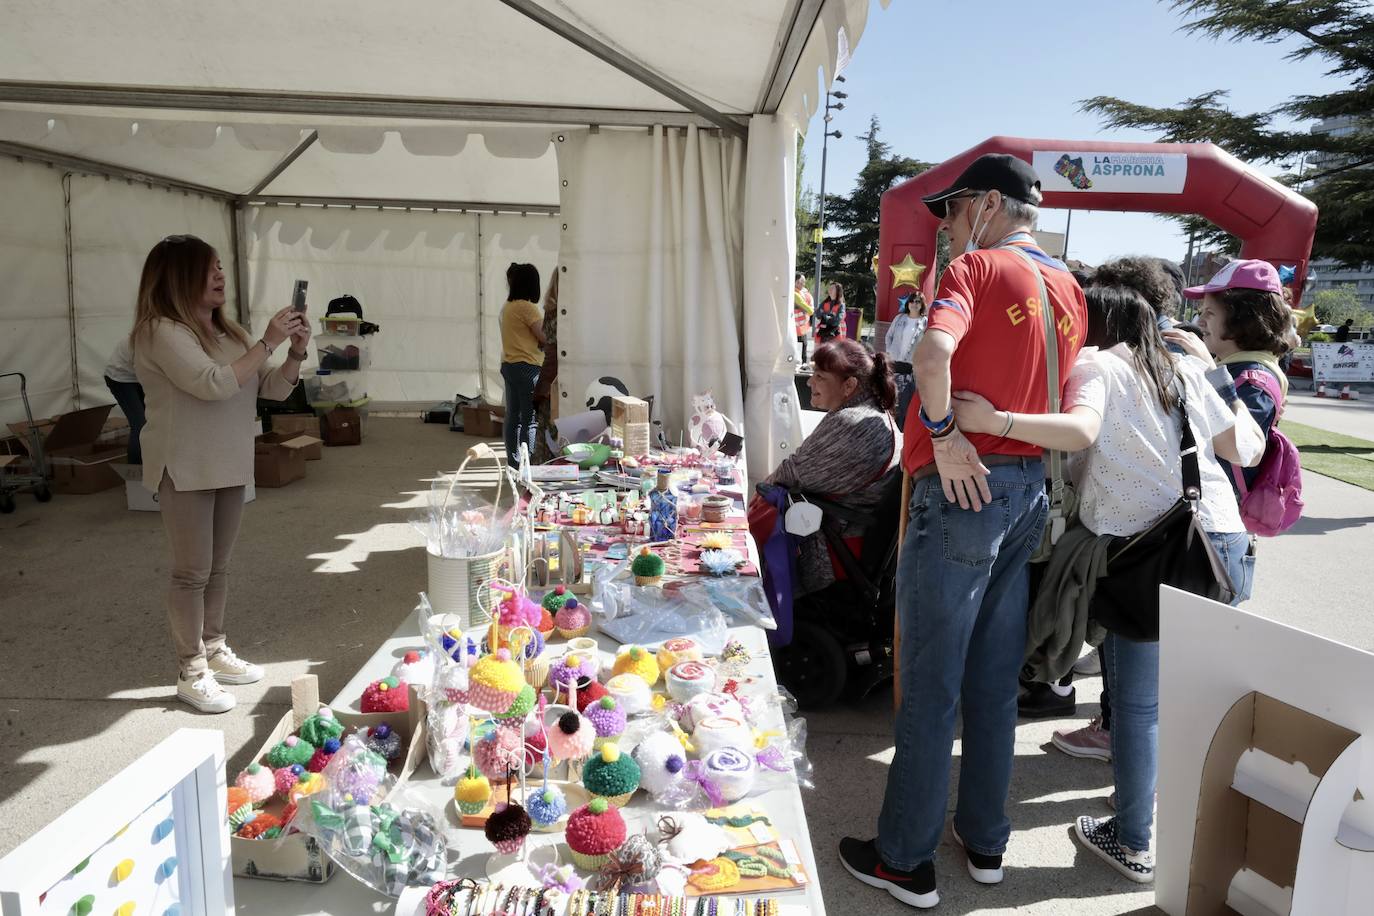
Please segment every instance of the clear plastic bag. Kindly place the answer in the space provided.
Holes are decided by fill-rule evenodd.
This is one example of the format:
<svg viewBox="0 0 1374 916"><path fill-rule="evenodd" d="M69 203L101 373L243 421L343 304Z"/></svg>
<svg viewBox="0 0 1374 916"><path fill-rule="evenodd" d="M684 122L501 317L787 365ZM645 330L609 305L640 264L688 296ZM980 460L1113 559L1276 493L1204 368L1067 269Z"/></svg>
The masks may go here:
<svg viewBox="0 0 1374 916"><path fill-rule="evenodd" d="M454 615L436 615L423 592L415 612L425 649L435 660L433 680L425 688L423 695L427 703L427 752L430 766L445 784L459 779L469 763L466 747L470 725L464 703L468 689L468 667L472 657L468 650L469 639L459 631L459 636L452 635L460 619Z"/></svg>
<svg viewBox="0 0 1374 916"><path fill-rule="evenodd" d="M610 583L602 590L599 609L595 604L592 610L600 630L623 644L655 645L673 637L688 636L697 641L708 654L718 654L723 648L727 638L727 621L701 582L689 582L678 587L668 588L640 587L624 583Z"/></svg>
<svg viewBox="0 0 1374 916"><path fill-rule="evenodd" d="M428 552L433 555L448 558L483 556L502 549L511 530L514 507L500 510L481 491L455 486L451 475L432 481L426 505L411 517L411 524L425 539Z"/></svg>

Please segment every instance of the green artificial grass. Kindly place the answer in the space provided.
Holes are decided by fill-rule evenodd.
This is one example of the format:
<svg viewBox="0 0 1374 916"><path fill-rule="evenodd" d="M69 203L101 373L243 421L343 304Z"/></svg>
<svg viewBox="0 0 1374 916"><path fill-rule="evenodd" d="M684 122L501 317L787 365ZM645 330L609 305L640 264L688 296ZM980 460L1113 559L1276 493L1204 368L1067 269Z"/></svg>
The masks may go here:
<svg viewBox="0 0 1374 916"><path fill-rule="evenodd" d="M1285 420L1279 426L1299 450L1303 469L1374 491L1374 442L1340 434Z"/></svg>

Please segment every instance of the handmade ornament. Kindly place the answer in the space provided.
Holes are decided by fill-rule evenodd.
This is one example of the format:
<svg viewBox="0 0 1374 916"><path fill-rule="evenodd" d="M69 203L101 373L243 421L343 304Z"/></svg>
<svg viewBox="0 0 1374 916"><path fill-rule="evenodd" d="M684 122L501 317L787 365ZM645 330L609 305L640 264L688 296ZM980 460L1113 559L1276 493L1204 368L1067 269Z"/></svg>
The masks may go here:
<svg viewBox="0 0 1374 916"><path fill-rule="evenodd" d="M604 797L615 806L624 807L640 784L641 773L638 765L630 755L621 753L619 745L609 741L601 747L599 753L588 759L582 770L582 783L592 794Z"/></svg>
<svg viewBox="0 0 1374 916"><path fill-rule="evenodd" d="M301 738L317 748L321 747L330 738L341 739L344 731L343 725L338 721L330 707L321 707L316 713L306 718L299 729L299 734Z"/></svg>
<svg viewBox="0 0 1374 916"><path fill-rule="evenodd" d="M660 817L657 823L663 849L673 860L685 863L710 860L722 854L731 847L731 839L724 829L707 821L705 817L697 813L680 812Z"/></svg>
<svg viewBox="0 0 1374 916"><path fill-rule="evenodd" d="M714 531L703 534L697 544L704 550L725 550L733 547L733 538L730 533L722 531Z"/></svg>
<svg viewBox="0 0 1374 916"><path fill-rule="evenodd" d="M467 700L471 705L488 712L497 713L504 712L515 702L522 688L526 686L520 666L512 660L509 650L501 649L494 654L483 657L474 666L469 675L470 687Z"/></svg>
<svg viewBox="0 0 1374 916"><path fill-rule="evenodd" d="M367 730L365 742L367 748L388 761L394 760L401 756L403 747L400 735L395 732L388 723L381 723Z"/></svg>
<svg viewBox="0 0 1374 916"><path fill-rule="evenodd" d="M409 711L409 694L408 685L397 678L389 676L368 685L363 692L360 708L363 713L393 713Z"/></svg>
<svg viewBox="0 0 1374 916"><path fill-rule="evenodd" d="M732 803L746 796L753 789L756 773L756 763L752 754L734 747L723 747L710 752L703 758L702 762L707 778L713 780L727 803Z"/></svg>
<svg viewBox="0 0 1374 916"><path fill-rule="evenodd" d="M624 732L627 724L626 714L611 696L607 695L586 707L584 715L594 726L596 733L595 749L603 746L605 742L618 739Z"/></svg>
<svg viewBox="0 0 1374 916"><path fill-rule="evenodd" d="M287 797L291 803L297 803L303 798L311 796L323 791L326 787L325 779L321 773L305 772L290 790Z"/></svg>
<svg viewBox="0 0 1374 916"><path fill-rule="evenodd" d="M722 671L733 676L739 676L743 674L745 669L752 660L751 654L741 641L732 637L725 645L719 657Z"/></svg>
<svg viewBox="0 0 1374 916"><path fill-rule="evenodd" d="M719 693L707 693L694 696L684 704L678 718L680 725L689 732L694 731L697 725L709 718L721 716L745 720L745 711L739 700L731 694Z"/></svg>
<svg viewBox="0 0 1374 916"><path fill-rule="evenodd" d="M704 757L714 750L725 747L748 748L753 747L753 730L742 718L721 715L704 719L692 730L692 739L700 756Z"/></svg>
<svg viewBox="0 0 1374 916"><path fill-rule="evenodd" d="M540 827L547 828L557 823L567 812L567 802L564 794L558 787L546 784L542 788L534 793L528 800L528 812L534 823Z"/></svg>
<svg viewBox="0 0 1374 916"><path fill-rule="evenodd" d="M575 711L569 710L559 715L554 726L547 729L549 751L554 761L577 760L591 755L596 735L594 726L583 716Z"/></svg>
<svg viewBox="0 0 1374 916"><path fill-rule="evenodd" d="M252 806L251 798L247 790L238 786L229 786L227 789L226 802L226 814L231 815L240 808L247 806Z"/></svg>
<svg viewBox="0 0 1374 916"><path fill-rule="evenodd" d="M637 586L646 587L660 586L666 569L666 564L662 557L656 556L647 546L642 548L640 552L631 563L631 571Z"/></svg>
<svg viewBox="0 0 1374 916"><path fill-rule="evenodd" d="M252 763L236 776L235 785L247 792L249 801L254 804L259 804L271 798L276 789L274 775L270 769L257 763Z"/></svg>
<svg viewBox="0 0 1374 916"><path fill-rule="evenodd" d="M558 585L544 596L541 603L542 609L554 615L565 606L572 597L565 585Z"/></svg>
<svg viewBox="0 0 1374 916"><path fill-rule="evenodd" d="M371 806L341 800L333 804L326 798L318 797L311 800L307 813L303 810L297 821L301 828L317 838L336 860L366 884L391 896L399 896L408 885L431 885L442 879L446 858L446 844L432 817L427 813L398 810L385 803Z"/></svg>
<svg viewBox="0 0 1374 916"><path fill-rule="evenodd" d="M658 848L643 833L629 836L622 845L608 854L608 860L600 868L592 883L597 889L613 893L624 893L640 887L652 885L656 881L663 866L663 857Z"/></svg>
<svg viewBox="0 0 1374 916"><path fill-rule="evenodd" d="M714 670L702 662L694 661L685 661L674 665L665 675L665 681L670 697L680 703L688 703L694 696L714 691L717 676Z"/></svg>
<svg viewBox="0 0 1374 916"><path fill-rule="evenodd" d="M563 688L576 683L579 678L595 679L599 672L599 664L595 653L569 652L549 666L549 682L556 688Z"/></svg>
<svg viewBox="0 0 1374 916"><path fill-rule="evenodd" d="M473 746L473 761L479 770L491 780L504 780L508 772L521 770L524 759L522 733L511 728L499 727L492 730Z"/></svg>
<svg viewBox="0 0 1374 916"><path fill-rule="evenodd" d="M725 892L740 883L741 877L738 867L732 860L723 856L719 856L707 862L698 862L693 864L689 883L704 894L713 894Z"/></svg>
<svg viewBox="0 0 1374 916"><path fill-rule="evenodd" d="M666 732L656 732L645 739L634 749L633 755L641 771L641 785L649 792L656 797L666 792L680 783L683 777L683 770L686 763L686 753L681 743L673 734Z"/></svg>
<svg viewBox="0 0 1374 916"><path fill-rule="evenodd" d="M739 428L734 422L718 411L711 390L692 396L692 411L688 424L688 439L691 446L703 456L714 455L724 440L727 433Z"/></svg>
<svg viewBox="0 0 1374 916"><path fill-rule="evenodd" d="M296 765L303 766L308 763L315 751L315 746L297 736L291 735L272 747L268 754L268 762L274 769Z"/></svg>
<svg viewBox="0 0 1374 916"><path fill-rule="evenodd" d="M497 719L522 719L533 710L536 700L535 690L530 685L525 684L509 707L504 712L495 714Z"/></svg>
<svg viewBox="0 0 1374 916"><path fill-rule="evenodd" d="M615 699L628 717L651 711L652 692L648 683L637 674L626 672L614 676L608 680L605 686L608 695Z"/></svg>
<svg viewBox="0 0 1374 916"><path fill-rule="evenodd" d="M475 766L470 765L466 776L459 780L454 789L455 801L461 813L467 815L476 815L484 809L491 796L491 787L487 776L478 773Z"/></svg>
<svg viewBox="0 0 1374 916"><path fill-rule="evenodd" d="M280 768L274 771L274 779L276 794L283 798L288 798L291 789L306 771L305 766L295 764L290 766Z"/></svg>
<svg viewBox="0 0 1374 916"><path fill-rule="evenodd" d="M467 715L463 707L457 704L446 702L432 702L427 709L426 748L430 765L436 774L445 779L456 775L463 767L463 751L469 731Z"/></svg>
<svg viewBox="0 0 1374 916"><path fill-rule="evenodd" d="M700 554L699 561L700 568L711 576L721 577L734 574L745 561L744 556L737 551L730 549L725 550L705 550Z"/></svg>
<svg viewBox="0 0 1374 916"><path fill-rule="evenodd" d="M392 667L391 676L407 684L413 684L421 686L428 686L433 682L436 666L433 654L424 650L413 649L407 651L399 661Z"/></svg>
<svg viewBox="0 0 1374 916"><path fill-rule="evenodd" d="M607 688L599 682L584 677L578 679L575 691L562 690L556 691L556 696L561 700L571 699L569 693L575 693L576 706L579 712L585 713L588 707L593 705L609 694Z"/></svg>
<svg viewBox="0 0 1374 916"><path fill-rule="evenodd" d="M499 803L484 825L484 834L498 852L505 854L513 854L522 846L531 829L531 818L522 806L517 803L508 801Z"/></svg>
<svg viewBox="0 0 1374 916"><path fill-rule="evenodd" d="M346 737L343 746L330 762L325 771L331 787L331 795L338 798L351 798L355 804L367 805L377 792L386 774L386 761L384 757L367 748L360 736L354 734Z"/></svg>
<svg viewBox="0 0 1374 916"><path fill-rule="evenodd" d="M257 808L250 803L245 802L236 808L232 808L229 812L228 817L228 823L231 831L236 832L245 824L252 820L259 813Z"/></svg>
<svg viewBox="0 0 1374 916"><path fill-rule="evenodd" d="M243 839L272 838L281 833L282 821L275 816L266 812L259 811L249 820L244 823L236 830L235 835Z"/></svg>
<svg viewBox="0 0 1374 916"><path fill-rule="evenodd" d="M339 738L332 737L326 739L322 745L317 749L306 767L308 771L318 773L323 771L332 757L342 747Z"/></svg>
<svg viewBox="0 0 1374 916"><path fill-rule="evenodd" d="M675 637L664 641L658 651L656 658L660 671L665 673L675 665L685 661L702 661L704 657L703 649L697 641L688 637Z"/></svg>
<svg viewBox="0 0 1374 916"><path fill-rule="evenodd" d="M573 597L569 597L565 604L554 616L555 627L559 635L566 639L584 636L590 628L591 620L589 612Z"/></svg>
<svg viewBox="0 0 1374 916"><path fill-rule="evenodd" d="M565 835L574 863L583 869L596 870L608 861L610 853L617 849L625 842L627 835L626 825L619 811L604 798L594 798L586 805L582 806L569 815Z"/></svg>
<svg viewBox="0 0 1374 916"><path fill-rule="evenodd" d="M620 648L612 667L613 674L629 673L638 675L647 683L651 685L656 683L660 674L658 661L651 651L641 646L631 645Z"/></svg>

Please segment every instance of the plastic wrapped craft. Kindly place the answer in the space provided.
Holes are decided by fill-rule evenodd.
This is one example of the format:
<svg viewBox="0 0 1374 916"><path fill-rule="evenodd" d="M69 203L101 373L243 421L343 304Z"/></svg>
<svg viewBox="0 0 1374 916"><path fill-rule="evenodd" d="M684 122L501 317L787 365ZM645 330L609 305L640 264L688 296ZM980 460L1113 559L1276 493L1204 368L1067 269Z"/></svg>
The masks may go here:
<svg viewBox="0 0 1374 916"><path fill-rule="evenodd" d="M727 622L701 582L690 582L674 588L642 588L627 584L609 583L600 596L601 611L593 611L600 630L623 644L656 645L672 637L689 636L701 645L708 654L716 654L724 647L727 637Z"/></svg>
<svg viewBox="0 0 1374 916"><path fill-rule="evenodd" d="M458 618L451 615L434 615L426 597L422 592L416 612L426 651L435 662L431 681L424 693L427 704L427 750L430 766L443 781L450 782L460 777L467 764L465 749L469 728L465 705L469 689L468 668L475 656L467 652L468 640L456 626Z"/></svg>
<svg viewBox="0 0 1374 916"><path fill-rule="evenodd" d="M377 891L397 898L408 885L427 886L443 879L446 865L446 842L435 818L423 805L413 805L395 791L395 783L378 756L367 749L356 736L349 735L324 771L326 786L321 792L301 799L290 826L315 838L326 854L350 875Z"/></svg>
<svg viewBox="0 0 1374 916"><path fill-rule="evenodd" d="M428 552L437 557L453 558L482 556L501 549L511 529L513 506L501 511L479 491L458 485L456 476L441 477L433 482L425 506L411 517L411 524L425 539Z"/></svg>
<svg viewBox="0 0 1374 916"><path fill-rule="evenodd" d="M759 577L726 577L722 578L704 578L700 581L717 607L722 611L730 625L754 625L771 631L778 627Z"/></svg>

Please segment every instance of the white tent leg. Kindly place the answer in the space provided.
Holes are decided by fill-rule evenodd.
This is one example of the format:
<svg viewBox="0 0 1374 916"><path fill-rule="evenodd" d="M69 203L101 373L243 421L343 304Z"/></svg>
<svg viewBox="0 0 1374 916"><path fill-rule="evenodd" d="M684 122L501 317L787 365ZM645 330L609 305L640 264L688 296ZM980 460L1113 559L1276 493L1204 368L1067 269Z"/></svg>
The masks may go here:
<svg viewBox="0 0 1374 916"><path fill-rule="evenodd" d="M67 301L69 325L69 336L72 396L74 408L81 409L80 377L78 360L76 307L74 287L74 260L71 206L71 171L62 176L64 211L64 227Z"/></svg>
<svg viewBox="0 0 1374 916"><path fill-rule="evenodd" d="M251 334L252 328L250 305L248 298L248 259L245 218L246 206L243 200L233 202L231 217L231 240L234 253L235 304L239 324Z"/></svg>

